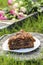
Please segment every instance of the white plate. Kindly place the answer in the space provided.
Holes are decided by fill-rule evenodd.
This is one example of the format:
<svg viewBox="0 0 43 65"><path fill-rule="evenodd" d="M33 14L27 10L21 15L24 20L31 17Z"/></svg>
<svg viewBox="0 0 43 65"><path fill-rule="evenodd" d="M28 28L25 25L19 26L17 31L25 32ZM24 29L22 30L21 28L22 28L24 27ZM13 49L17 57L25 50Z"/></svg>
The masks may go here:
<svg viewBox="0 0 43 65"><path fill-rule="evenodd" d="M40 41L35 37L33 38L37 41L34 42L34 47L32 48L28 48L15 50L10 50L8 46L8 40L10 39L8 39L3 43L2 47L4 51L16 52L21 53L25 53L33 51L39 47L40 45Z"/></svg>

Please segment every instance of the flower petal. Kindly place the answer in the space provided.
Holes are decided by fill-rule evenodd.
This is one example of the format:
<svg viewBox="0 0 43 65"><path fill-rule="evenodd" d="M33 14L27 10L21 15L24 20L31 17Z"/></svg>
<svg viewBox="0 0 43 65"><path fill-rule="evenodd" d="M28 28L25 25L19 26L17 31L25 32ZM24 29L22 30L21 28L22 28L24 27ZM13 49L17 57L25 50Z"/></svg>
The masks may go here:
<svg viewBox="0 0 43 65"><path fill-rule="evenodd" d="M12 0L8 0L8 5L11 5L12 4Z"/></svg>

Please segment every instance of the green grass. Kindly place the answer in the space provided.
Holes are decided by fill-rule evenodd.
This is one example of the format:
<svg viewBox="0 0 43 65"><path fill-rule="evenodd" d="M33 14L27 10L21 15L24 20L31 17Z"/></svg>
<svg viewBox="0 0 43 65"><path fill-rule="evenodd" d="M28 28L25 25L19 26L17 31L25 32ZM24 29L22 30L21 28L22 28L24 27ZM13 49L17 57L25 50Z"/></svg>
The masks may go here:
<svg viewBox="0 0 43 65"><path fill-rule="evenodd" d="M43 65L43 59L42 59L34 60L36 59L25 61L17 61L13 58L9 57L11 56L6 56L2 55L4 56L0 56L0 65Z"/></svg>

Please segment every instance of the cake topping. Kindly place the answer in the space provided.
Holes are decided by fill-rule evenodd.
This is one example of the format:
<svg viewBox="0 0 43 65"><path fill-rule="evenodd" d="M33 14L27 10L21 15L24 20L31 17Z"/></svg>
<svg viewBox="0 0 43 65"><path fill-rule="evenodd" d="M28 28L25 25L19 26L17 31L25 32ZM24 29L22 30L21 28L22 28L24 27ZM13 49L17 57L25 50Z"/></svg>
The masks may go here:
<svg viewBox="0 0 43 65"><path fill-rule="evenodd" d="M17 34L11 37L10 38L8 43L9 47L11 50L15 49L28 48L34 47L34 44L35 40L31 34L27 32L26 32L23 30L19 31L21 32L15 33Z"/></svg>

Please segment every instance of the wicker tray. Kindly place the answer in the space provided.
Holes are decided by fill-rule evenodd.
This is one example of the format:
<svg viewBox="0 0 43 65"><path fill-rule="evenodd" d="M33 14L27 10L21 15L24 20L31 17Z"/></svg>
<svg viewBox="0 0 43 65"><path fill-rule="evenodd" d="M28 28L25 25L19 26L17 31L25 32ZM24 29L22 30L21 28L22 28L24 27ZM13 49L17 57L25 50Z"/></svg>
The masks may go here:
<svg viewBox="0 0 43 65"><path fill-rule="evenodd" d="M24 54L15 53L11 53L10 52L11 57L12 57L16 59L17 61L18 59L18 58L23 61L24 60L36 59L41 58L39 59L43 59L43 34L35 33L31 33L32 35L39 39L41 44L39 48L32 52ZM4 54L8 56L9 54L9 53L5 53L2 49L2 46L3 42L11 36L15 34L15 33L11 34L5 35L4 36L0 38L0 55L3 55Z"/></svg>

